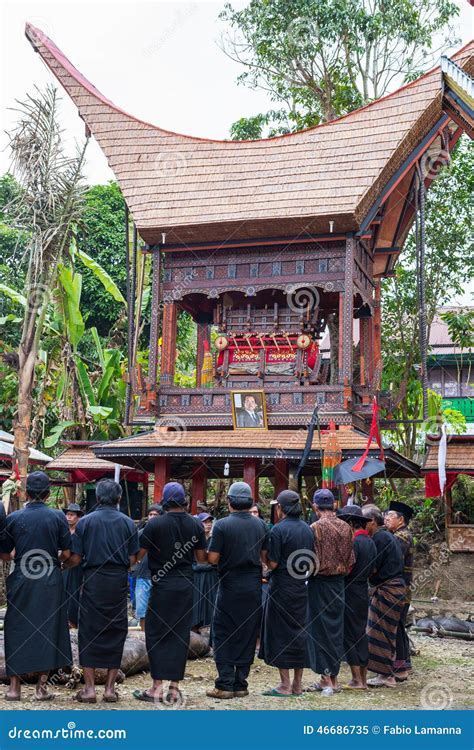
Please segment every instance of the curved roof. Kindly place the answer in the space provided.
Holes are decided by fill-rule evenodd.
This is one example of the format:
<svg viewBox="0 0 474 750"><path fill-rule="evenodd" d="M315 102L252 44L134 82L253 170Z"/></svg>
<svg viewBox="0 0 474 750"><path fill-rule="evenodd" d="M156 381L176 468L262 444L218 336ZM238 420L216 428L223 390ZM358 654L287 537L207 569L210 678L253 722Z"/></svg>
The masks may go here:
<svg viewBox="0 0 474 750"><path fill-rule="evenodd" d="M48 37L29 23L25 34L77 106L80 114L103 150L119 184L141 236L148 243L160 242L162 232L167 232L167 241L181 243L326 232L332 219L335 233L356 230L384 186L400 165L441 116L441 77L439 67L397 91L335 121L289 135L255 141L215 141L173 133L137 119L119 108L100 93L72 64ZM471 70L474 66L474 41L453 56L459 66Z"/></svg>

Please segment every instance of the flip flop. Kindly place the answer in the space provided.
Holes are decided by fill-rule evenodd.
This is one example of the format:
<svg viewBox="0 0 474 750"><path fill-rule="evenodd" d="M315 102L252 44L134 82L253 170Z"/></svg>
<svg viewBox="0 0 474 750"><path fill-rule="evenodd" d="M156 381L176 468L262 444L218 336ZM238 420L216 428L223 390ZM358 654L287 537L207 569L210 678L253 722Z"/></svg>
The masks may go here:
<svg viewBox="0 0 474 750"><path fill-rule="evenodd" d="M119 701L119 697L118 693L114 691L114 695L109 696L103 695L102 700L103 702L108 703L116 703Z"/></svg>
<svg viewBox="0 0 474 750"><path fill-rule="evenodd" d="M151 696L145 691L135 690L133 693L133 697L138 700L145 702L156 704L156 703L162 699L159 698L155 698Z"/></svg>
<svg viewBox="0 0 474 750"><path fill-rule="evenodd" d="M57 696L53 693L47 693L47 694L40 696L39 696L35 694L35 700L39 702L45 702L55 700L53 699Z"/></svg>
<svg viewBox="0 0 474 750"><path fill-rule="evenodd" d="M277 697L288 698L292 698L296 697L296 694L290 693L288 694L279 692L274 688L271 689L263 692L262 695L266 696Z"/></svg>
<svg viewBox="0 0 474 750"><path fill-rule="evenodd" d="M183 693L178 689L176 688L172 690L169 690L165 697L160 698L160 702L161 702L165 705L172 705L184 702L183 701Z"/></svg>
<svg viewBox="0 0 474 750"><path fill-rule="evenodd" d="M74 697L75 700L80 703L89 704L96 704L97 702L97 698L96 696L92 697L85 697L81 694L80 690Z"/></svg>

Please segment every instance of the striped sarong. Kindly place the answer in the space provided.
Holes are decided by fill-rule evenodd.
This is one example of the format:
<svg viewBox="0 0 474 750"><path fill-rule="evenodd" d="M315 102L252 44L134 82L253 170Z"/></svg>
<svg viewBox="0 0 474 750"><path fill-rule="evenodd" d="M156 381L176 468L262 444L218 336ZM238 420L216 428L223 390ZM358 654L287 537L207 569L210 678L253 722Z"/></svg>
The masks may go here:
<svg viewBox="0 0 474 750"><path fill-rule="evenodd" d="M371 596L369 610L367 631L369 655L368 670L384 676L389 676L393 674L393 669L396 652L396 638L399 621L403 610L406 592L406 585L402 577L398 577L387 581L375 587Z"/></svg>

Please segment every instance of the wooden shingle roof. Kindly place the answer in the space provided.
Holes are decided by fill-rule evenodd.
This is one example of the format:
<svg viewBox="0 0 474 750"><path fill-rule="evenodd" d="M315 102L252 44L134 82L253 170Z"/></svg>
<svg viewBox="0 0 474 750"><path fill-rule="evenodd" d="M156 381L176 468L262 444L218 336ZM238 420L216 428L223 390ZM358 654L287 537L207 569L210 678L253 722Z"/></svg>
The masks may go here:
<svg viewBox="0 0 474 750"><path fill-rule="evenodd" d="M441 117L441 69L436 68L409 85L337 120L293 134L255 141L215 141L173 133L132 117L104 97L72 64L47 36L28 23L25 34L77 106L80 114L103 150L115 175L141 235L150 244L160 242L162 232L167 232L167 242L195 242L228 239L285 236L305 231L309 233L327 232L332 219L335 233L357 229L381 190L407 157ZM471 71L474 67L474 41L454 56L458 65Z"/></svg>
<svg viewBox="0 0 474 750"><path fill-rule="evenodd" d="M474 436L449 436L448 440L446 458L446 472L452 472L457 471L474 472ZM427 451L425 461L423 468L423 473L438 472L438 445L433 442L427 446Z"/></svg>

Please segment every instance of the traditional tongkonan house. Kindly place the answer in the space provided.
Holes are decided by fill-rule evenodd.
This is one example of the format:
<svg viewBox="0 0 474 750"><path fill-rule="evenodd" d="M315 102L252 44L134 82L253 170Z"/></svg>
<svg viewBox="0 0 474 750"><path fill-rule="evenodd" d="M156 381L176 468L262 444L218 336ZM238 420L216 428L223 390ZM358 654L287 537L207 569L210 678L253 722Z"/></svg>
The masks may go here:
<svg viewBox="0 0 474 750"><path fill-rule="evenodd" d="M322 445L315 429L312 445L306 446L307 426L316 415L322 428L335 424L343 460L364 453L373 400L381 383L381 277L391 274L418 207L423 227L425 191L464 130L473 133L471 74L474 68L473 42L437 68L395 92L334 121L296 133L255 141L218 141L172 133L131 116L103 96L41 31L27 24L26 36L76 104L88 134L95 136L119 182L133 227L126 231L126 258L130 261L129 300L136 300L144 254L151 254L153 283L148 372L136 365L137 316L131 308L129 327L129 391L127 420L151 428L132 437L95 447L96 456L113 461L133 460L137 466L154 471L156 499L168 478L193 478L192 503L205 499L207 478L245 477L258 497L258 476L274 477L276 491L287 485L289 473L301 462L305 447L310 448L302 474L320 474ZM175 381L178 317L185 311L191 315L197 327L195 387L179 387ZM390 448L384 455L388 476L417 476L420 468ZM318 344L327 327L330 333L331 357L323 363ZM353 344L355 327L361 342L356 350ZM419 234L419 248L423 251L423 231ZM378 456L375 444L368 455Z"/></svg>

